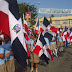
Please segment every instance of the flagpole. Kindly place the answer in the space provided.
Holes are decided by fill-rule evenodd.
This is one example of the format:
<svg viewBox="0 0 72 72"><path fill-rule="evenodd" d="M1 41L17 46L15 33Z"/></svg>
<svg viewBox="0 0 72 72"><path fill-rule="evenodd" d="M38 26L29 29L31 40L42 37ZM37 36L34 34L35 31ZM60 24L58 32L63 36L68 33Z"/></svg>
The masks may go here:
<svg viewBox="0 0 72 72"><path fill-rule="evenodd" d="M23 27L24 25L24 12L23 14Z"/></svg>

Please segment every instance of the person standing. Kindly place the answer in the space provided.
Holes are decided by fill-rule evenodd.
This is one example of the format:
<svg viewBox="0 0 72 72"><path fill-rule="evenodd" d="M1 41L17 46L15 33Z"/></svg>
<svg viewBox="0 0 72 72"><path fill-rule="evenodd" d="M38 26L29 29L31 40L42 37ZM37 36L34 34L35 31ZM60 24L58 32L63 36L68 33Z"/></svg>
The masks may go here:
<svg viewBox="0 0 72 72"><path fill-rule="evenodd" d="M36 72L38 72L38 64L40 60L39 56L32 52L32 51L35 47L38 36L36 35L31 34L30 36L30 40L25 42L28 44L26 45L30 45L30 50L29 48L31 59L29 60L31 63L31 72L33 72L33 66L35 62L36 68Z"/></svg>
<svg viewBox="0 0 72 72"><path fill-rule="evenodd" d="M5 50L5 59L6 63L5 61L6 68L6 71L9 72L15 72L15 66L13 53L11 48L11 44L10 37L6 35L4 35L4 39L5 41L3 45L3 46Z"/></svg>
<svg viewBox="0 0 72 72"><path fill-rule="evenodd" d="M57 45L60 49L59 50L60 52L63 51L63 40L62 33L60 32L58 37L57 38Z"/></svg>
<svg viewBox="0 0 72 72"><path fill-rule="evenodd" d="M58 57L57 53L57 49L55 48L57 48L56 43L56 39L54 35L52 39L50 42L50 46L52 53L54 53L55 56Z"/></svg>
<svg viewBox="0 0 72 72"><path fill-rule="evenodd" d="M2 40L0 38L0 72L6 72L5 62L4 55L4 48L2 46Z"/></svg>

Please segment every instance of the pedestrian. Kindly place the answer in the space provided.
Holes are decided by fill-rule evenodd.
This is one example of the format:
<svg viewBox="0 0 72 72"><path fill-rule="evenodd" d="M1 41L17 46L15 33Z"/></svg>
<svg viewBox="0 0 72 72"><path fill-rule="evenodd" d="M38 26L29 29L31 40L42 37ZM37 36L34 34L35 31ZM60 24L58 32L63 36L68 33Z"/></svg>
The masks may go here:
<svg viewBox="0 0 72 72"><path fill-rule="evenodd" d="M61 32L60 32L58 37L57 38L57 47L58 47L60 52L63 51L63 44L64 46L63 41L63 37Z"/></svg>
<svg viewBox="0 0 72 72"><path fill-rule="evenodd" d="M4 53L4 49L2 45L2 40L0 38L0 72L6 72L5 62Z"/></svg>
<svg viewBox="0 0 72 72"><path fill-rule="evenodd" d="M6 35L4 35L4 39L5 41L3 45L3 46L5 50L5 59L6 63L5 61L6 68L6 71L9 72L15 72L15 67L14 58L11 45L10 37Z"/></svg>
<svg viewBox="0 0 72 72"><path fill-rule="evenodd" d="M57 48L56 43L56 39L54 35L52 39L50 42L50 46L52 53L54 53L55 56L58 57L57 53L57 49L55 48Z"/></svg>
<svg viewBox="0 0 72 72"><path fill-rule="evenodd" d="M30 54L31 59L29 60L31 63L31 72L33 72L33 66L35 62L36 68L36 72L38 72L38 64L40 60L39 56L32 52L32 51L35 47L38 36L34 34L35 35L31 34L30 36L30 40L25 42L28 44L26 45L30 45L30 50L29 48Z"/></svg>

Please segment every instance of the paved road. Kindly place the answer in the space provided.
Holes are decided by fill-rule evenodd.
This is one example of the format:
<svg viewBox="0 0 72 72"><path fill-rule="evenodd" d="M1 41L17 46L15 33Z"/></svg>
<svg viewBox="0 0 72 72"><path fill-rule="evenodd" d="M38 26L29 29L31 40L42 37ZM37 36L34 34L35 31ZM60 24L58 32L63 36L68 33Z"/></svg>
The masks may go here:
<svg viewBox="0 0 72 72"><path fill-rule="evenodd" d="M41 61L38 66L38 72L72 72L72 46L68 46L70 47L64 49L64 51L60 53L61 52L58 53L59 57L58 58L54 57L54 61L49 61L49 64L48 65L45 63ZM28 65L28 72L30 72L30 67ZM34 71L35 72L35 68ZM21 72L21 71L20 70L20 72Z"/></svg>

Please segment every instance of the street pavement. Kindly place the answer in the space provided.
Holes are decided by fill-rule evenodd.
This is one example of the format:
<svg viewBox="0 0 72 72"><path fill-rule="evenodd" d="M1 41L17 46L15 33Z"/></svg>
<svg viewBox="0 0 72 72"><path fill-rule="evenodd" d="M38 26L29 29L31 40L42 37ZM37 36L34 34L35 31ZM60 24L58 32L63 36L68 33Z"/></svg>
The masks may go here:
<svg viewBox="0 0 72 72"><path fill-rule="evenodd" d="M38 72L72 72L72 46L68 46L68 48L65 48L63 52L58 52L58 56L60 57L56 58L54 55L54 61L51 61L50 59L49 64L47 64L41 60L39 64L38 65ZM30 66L27 67L27 72L30 72ZM19 68L19 72L22 72L21 69L22 68ZM34 70L33 72L35 72L35 67Z"/></svg>

